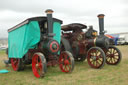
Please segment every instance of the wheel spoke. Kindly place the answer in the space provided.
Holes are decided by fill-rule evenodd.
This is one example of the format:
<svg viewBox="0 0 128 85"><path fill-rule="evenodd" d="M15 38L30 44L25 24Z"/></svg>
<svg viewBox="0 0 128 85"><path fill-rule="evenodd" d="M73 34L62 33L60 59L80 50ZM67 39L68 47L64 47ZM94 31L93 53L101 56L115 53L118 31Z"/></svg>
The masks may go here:
<svg viewBox="0 0 128 85"><path fill-rule="evenodd" d="M97 67L101 64L97 61L99 60L96 61L97 65L96 64Z"/></svg>
<svg viewBox="0 0 128 85"><path fill-rule="evenodd" d="M64 62L62 61L60 61L59 64L64 64Z"/></svg>
<svg viewBox="0 0 128 85"><path fill-rule="evenodd" d="M42 64L40 62L38 66L40 68L42 68Z"/></svg>
<svg viewBox="0 0 128 85"><path fill-rule="evenodd" d="M109 54L111 54L111 51L106 52Z"/></svg>
<svg viewBox="0 0 128 85"><path fill-rule="evenodd" d="M119 56L115 56L117 57L113 57L118 60L119 58Z"/></svg>
<svg viewBox="0 0 128 85"><path fill-rule="evenodd" d="M102 63L104 61L102 60L104 59L100 58L97 60Z"/></svg>
<svg viewBox="0 0 128 85"><path fill-rule="evenodd" d="M113 58L111 58L111 63L113 63Z"/></svg>
<svg viewBox="0 0 128 85"><path fill-rule="evenodd" d="M71 69L70 65L68 65L69 71Z"/></svg>
<svg viewBox="0 0 128 85"><path fill-rule="evenodd" d="M117 55L113 55L115 56L119 56L119 54Z"/></svg>
<svg viewBox="0 0 128 85"><path fill-rule="evenodd" d="M64 68L66 72L68 70L66 65L63 66L66 68Z"/></svg>
<svg viewBox="0 0 128 85"><path fill-rule="evenodd" d="M111 64L112 62L112 58L111 57L109 61L110 61Z"/></svg>
<svg viewBox="0 0 128 85"><path fill-rule="evenodd" d="M89 63L93 65L94 63L94 62L93 60L92 62Z"/></svg>
<svg viewBox="0 0 128 85"><path fill-rule="evenodd" d="M90 61L92 65L93 63L94 65L94 61Z"/></svg>
<svg viewBox="0 0 128 85"><path fill-rule="evenodd" d="M118 53L119 52L115 51L114 54Z"/></svg>

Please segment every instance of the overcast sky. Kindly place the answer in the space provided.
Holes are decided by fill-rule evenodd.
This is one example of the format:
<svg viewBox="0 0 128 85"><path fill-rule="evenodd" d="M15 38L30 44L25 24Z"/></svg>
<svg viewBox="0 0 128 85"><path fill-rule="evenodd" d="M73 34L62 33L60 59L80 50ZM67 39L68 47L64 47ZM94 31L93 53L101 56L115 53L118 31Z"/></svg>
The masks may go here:
<svg viewBox="0 0 128 85"><path fill-rule="evenodd" d="M63 24L78 23L82 23L88 25L93 25L94 29L99 30L98 21L97 15L101 13L104 14L105 14L104 25L105 23L105 31L106 29L108 33L115 33L124 32L128 32L128 0L0 0L0 38L2 37L6 37L8 36L7 29L11 28L12 27L26 19L30 17L39 16L45 16L44 10L49 9L49 8L54 10L54 12L53 16L59 19L63 20Z"/></svg>

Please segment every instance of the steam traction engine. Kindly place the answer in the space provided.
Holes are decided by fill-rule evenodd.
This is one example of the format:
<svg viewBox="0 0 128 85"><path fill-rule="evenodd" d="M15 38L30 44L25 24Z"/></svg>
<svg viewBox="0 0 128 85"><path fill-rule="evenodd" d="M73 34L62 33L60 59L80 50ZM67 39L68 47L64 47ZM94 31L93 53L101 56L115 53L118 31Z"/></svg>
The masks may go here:
<svg viewBox="0 0 128 85"><path fill-rule="evenodd" d="M104 16L105 15L102 14L98 15L99 19L99 21L100 35L97 35L97 31L92 28L94 27L90 26L88 30L87 27L88 26L79 23L75 23L67 25L62 26L62 32L61 49L62 51L66 50L71 51L76 61L84 61L87 57L88 64L93 68L102 68L106 62L107 64L114 65L118 64L121 60L121 53L119 49L115 47L110 45L109 42L108 38L105 36L104 35L105 31L104 33ZM86 32L82 31L84 30L87 29L87 31Z"/></svg>
<svg viewBox="0 0 128 85"><path fill-rule="evenodd" d="M9 34L8 40L9 42L8 53L9 61L7 62L10 62L14 71L18 71L23 70L25 65L28 64L32 64L32 67L33 73L37 78L42 77L43 77L47 70L47 66L54 66L58 64L59 64L61 71L64 72L69 73L67 72L72 72L72 71L74 67L74 59L71 53L67 51L59 52L60 48L61 32L61 27L62 21L58 19L54 18L52 18L52 10L46 10L47 16L48 17L36 17L30 18L12 28L8 30ZM59 54L59 58L58 56Z"/></svg>

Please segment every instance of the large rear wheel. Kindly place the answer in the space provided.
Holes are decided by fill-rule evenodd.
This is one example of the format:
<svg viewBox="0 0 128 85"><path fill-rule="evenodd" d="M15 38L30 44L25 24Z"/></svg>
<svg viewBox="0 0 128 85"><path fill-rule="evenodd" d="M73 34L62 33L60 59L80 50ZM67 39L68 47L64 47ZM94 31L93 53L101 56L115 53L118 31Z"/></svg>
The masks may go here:
<svg viewBox="0 0 128 85"><path fill-rule="evenodd" d="M72 55L69 51L65 51L61 52L61 53L59 57L59 65L62 72L68 73L73 71L74 67L74 59Z"/></svg>
<svg viewBox="0 0 128 85"><path fill-rule="evenodd" d="M39 53L35 53L32 59L32 68L34 76L38 78L44 77L45 71L46 73L46 67L47 69L46 65L46 61L45 56L41 53L37 52Z"/></svg>
<svg viewBox="0 0 128 85"><path fill-rule="evenodd" d="M119 49L113 46L110 46L107 51L106 54L106 63L110 65L116 65L120 63L122 57L121 53Z"/></svg>
<svg viewBox="0 0 128 85"><path fill-rule="evenodd" d="M101 68L104 66L106 58L105 59L105 54L103 50L101 48L97 47L94 47L90 48L87 55L87 59L88 63L90 66L91 67L96 69Z"/></svg>

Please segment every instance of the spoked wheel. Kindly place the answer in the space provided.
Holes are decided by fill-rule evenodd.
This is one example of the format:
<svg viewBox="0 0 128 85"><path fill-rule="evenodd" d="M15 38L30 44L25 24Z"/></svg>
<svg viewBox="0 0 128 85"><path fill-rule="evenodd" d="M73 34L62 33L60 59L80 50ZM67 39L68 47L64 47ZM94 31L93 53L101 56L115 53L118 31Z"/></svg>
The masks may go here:
<svg viewBox="0 0 128 85"><path fill-rule="evenodd" d="M87 57L88 64L93 68L97 68L95 69L102 68L104 66L106 58L105 59L105 54L103 50L101 48L97 47L93 47L89 49Z"/></svg>
<svg viewBox="0 0 128 85"><path fill-rule="evenodd" d="M11 64L14 71L19 71L24 69L24 64L22 59L16 58L11 58Z"/></svg>
<svg viewBox="0 0 128 85"><path fill-rule="evenodd" d="M116 64L120 63L122 57L121 53L119 49L113 46L110 46L107 51L106 54L106 63L110 65L118 65Z"/></svg>
<svg viewBox="0 0 128 85"><path fill-rule="evenodd" d="M63 53L62 51L59 57L59 64L61 71L66 73L71 72L73 71L74 67L74 59L71 53L67 51L63 51Z"/></svg>
<svg viewBox="0 0 128 85"><path fill-rule="evenodd" d="M46 71L46 61L45 56L41 53L37 52L39 53L35 53L32 59L32 65L33 75L34 73L35 77L40 78L40 77L44 77L44 75Z"/></svg>

